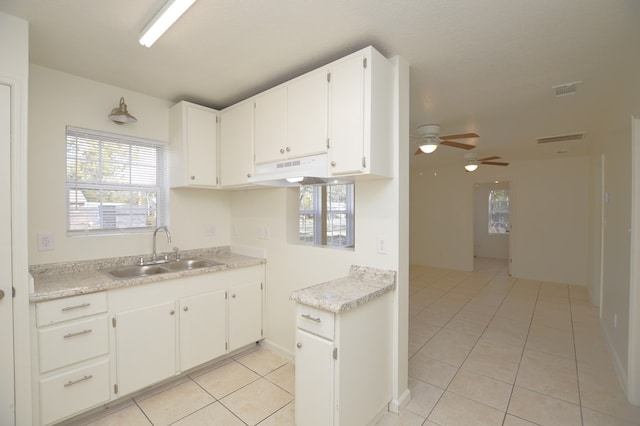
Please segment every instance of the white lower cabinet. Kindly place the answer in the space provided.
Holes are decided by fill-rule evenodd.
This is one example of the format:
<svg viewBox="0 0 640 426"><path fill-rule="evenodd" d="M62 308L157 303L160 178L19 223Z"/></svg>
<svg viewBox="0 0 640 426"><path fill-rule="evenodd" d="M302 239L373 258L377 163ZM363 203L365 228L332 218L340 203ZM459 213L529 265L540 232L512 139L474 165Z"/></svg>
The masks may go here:
<svg viewBox="0 0 640 426"><path fill-rule="evenodd" d="M179 301L180 323L179 329L180 343L180 370L184 371L225 354L226 350L225 340L226 332L226 291L217 291L209 293L184 298Z"/></svg>
<svg viewBox="0 0 640 426"><path fill-rule="evenodd" d="M346 312L337 314L298 303L296 314L295 392L296 398L295 414L297 426L331 425L338 426L367 425L386 409L391 397L392 355L392 293L388 293Z"/></svg>
<svg viewBox="0 0 640 426"><path fill-rule="evenodd" d="M262 323L262 281L255 281L250 283L233 286L229 290L230 295L229 302L229 350L232 351L251 343L261 340L263 336Z"/></svg>
<svg viewBox="0 0 640 426"><path fill-rule="evenodd" d="M32 310L32 321L35 326L32 330L34 385L34 423L48 425L87 409L94 407L110 400L110 378L109 339L107 313L107 299L105 291L88 295L84 295L36 303Z"/></svg>
<svg viewBox="0 0 640 426"><path fill-rule="evenodd" d="M325 426L333 424L334 403L334 361L332 357L334 346L334 342L297 328L296 333L295 378L296 400L295 421L296 425L315 426Z"/></svg>
<svg viewBox="0 0 640 426"><path fill-rule="evenodd" d="M158 383L262 339L262 325L264 277L264 265L260 265L192 276L37 303L31 309L33 327L31 337L34 352L33 363L34 424L50 425Z"/></svg>
<svg viewBox="0 0 640 426"><path fill-rule="evenodd" d="M162 380L175 374L176 370L176 321L175 302L170 302L119 313L115 314L116 342L116 358L118 394L124 395Z"/></svg>

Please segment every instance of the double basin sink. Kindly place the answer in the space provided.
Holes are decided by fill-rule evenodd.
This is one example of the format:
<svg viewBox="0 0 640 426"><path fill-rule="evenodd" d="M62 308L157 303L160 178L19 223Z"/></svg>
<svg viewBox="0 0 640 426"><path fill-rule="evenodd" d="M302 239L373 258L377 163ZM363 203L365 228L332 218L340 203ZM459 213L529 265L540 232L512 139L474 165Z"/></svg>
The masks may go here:
<svg viewBox="0 0 640 426"><path fill-rule="evenodd" d="M151 276L161 274L175 272L187 271L197 269L222 265L223 263L200 258L186 258L178 260L168 261L156 264L140 265L128 265L105 271L110 276L120 279L136 278Z"/></svg>

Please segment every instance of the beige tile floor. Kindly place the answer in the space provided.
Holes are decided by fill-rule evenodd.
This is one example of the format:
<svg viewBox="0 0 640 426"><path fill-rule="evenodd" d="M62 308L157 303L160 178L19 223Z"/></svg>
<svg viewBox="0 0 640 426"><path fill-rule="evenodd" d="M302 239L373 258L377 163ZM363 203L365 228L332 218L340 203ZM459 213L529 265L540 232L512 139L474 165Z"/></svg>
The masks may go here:
<svg viewBox="0 0 640 426"><path fill-rule="evenodd" d="M590 305L586 288L559 283L541 282L508 277L506 261L476 259L474 272L464 272L417 266L410 267L409 332L409 382L412 398L406 410L400 416L389 413L377 424L386 426L397 425L562 425L640 425L640 408L627 403L617 379L600 330L597 307Z"/></svg>
<svg viewBox="0 0 640 426"><path fill-rule="evenodd" d="M475 271L469 272L414 266L410 269L409 350L409 382L412 398L407 408L399 415L388 413L378 422L379 426L460 425L640 425L640 408L628 404L617 380L599 327L598 310L589 303L587 291L579 286L510 278L504 261L476 259ZM265 349L259 349L197 372L150 393L132 399L77 424L96 426L107 425L272 425L285 426L294 424L294 369L291 363Z"/></svg>

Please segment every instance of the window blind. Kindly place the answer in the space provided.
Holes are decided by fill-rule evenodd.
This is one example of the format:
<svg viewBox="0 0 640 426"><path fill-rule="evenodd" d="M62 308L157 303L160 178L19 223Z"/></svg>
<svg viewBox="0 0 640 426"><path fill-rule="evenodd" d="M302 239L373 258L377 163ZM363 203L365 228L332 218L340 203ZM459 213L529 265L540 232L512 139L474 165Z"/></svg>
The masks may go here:
<svg viewBox="0 0 640 426"><path fill-rule="evenodd" d="M67 126L66 131L67 230L67 235L139 232L166 225L167 209L167 149L165 143L146 139Z"/></svg>

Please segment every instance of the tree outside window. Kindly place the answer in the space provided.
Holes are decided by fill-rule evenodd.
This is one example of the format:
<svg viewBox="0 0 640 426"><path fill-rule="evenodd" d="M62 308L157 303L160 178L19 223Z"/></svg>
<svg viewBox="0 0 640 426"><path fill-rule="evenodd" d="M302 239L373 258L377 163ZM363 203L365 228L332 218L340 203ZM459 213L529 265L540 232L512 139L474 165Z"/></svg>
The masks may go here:
<svg viewBox="0 0 640 426"><path fill-rule="evenodd" d="M509 191L506 189L497 189L489 191L488 216L488 234L508 234L510 229Z"/></svg>

